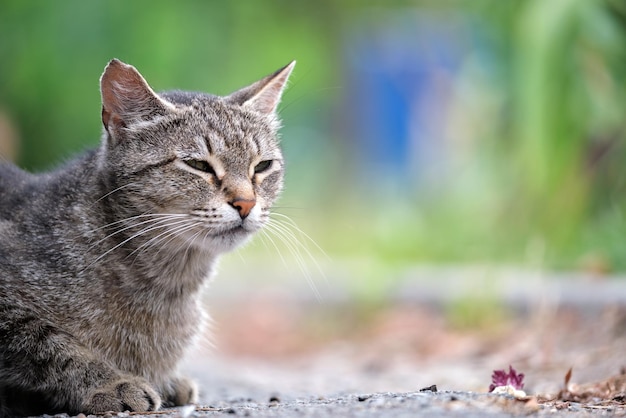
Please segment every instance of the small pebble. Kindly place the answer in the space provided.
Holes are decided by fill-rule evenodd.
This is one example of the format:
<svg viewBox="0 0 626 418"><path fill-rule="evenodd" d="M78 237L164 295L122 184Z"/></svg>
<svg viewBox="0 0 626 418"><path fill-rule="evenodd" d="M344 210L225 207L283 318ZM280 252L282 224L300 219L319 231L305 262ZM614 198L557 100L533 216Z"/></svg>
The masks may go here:
<svg viewBox="0 0 626 418"><path fill-rule="evenodd" d="M379 406L385 405L387 401L383 398L373 398L375 399L371 399L369 402L370 405Z"/></svg>
<svg viewBox="0 0 626 418"><path fill-rule="evenodd" d="M357 399L358 399L359 402L362 402L372 397L372 395L359 395Z"/></svg>
<svg viewBox="0 0 626 418"><path fill-rule="evenodd" d="M491 392L491 393L498 394L505 394L510 395L518 399L521 399L526 397L527 396L525 392L521 390L519 390L514 387L510 385L505 385L507 386L498 386L494 388Z"/></svg>
<svg viewBox="0 0 626 418"><path fill-rule="evenodd" d="M524 408L526 412L530 414L533 413L537 412L540 410L540 406L536 398L532 397L525 403Z"/></svg>
<svg viewBox="0 0 626 418"><path fill-rule="evenodd" d="M187 405L180 408L180 417L183 418L188 418L195 410L195 405Z"/></svg>

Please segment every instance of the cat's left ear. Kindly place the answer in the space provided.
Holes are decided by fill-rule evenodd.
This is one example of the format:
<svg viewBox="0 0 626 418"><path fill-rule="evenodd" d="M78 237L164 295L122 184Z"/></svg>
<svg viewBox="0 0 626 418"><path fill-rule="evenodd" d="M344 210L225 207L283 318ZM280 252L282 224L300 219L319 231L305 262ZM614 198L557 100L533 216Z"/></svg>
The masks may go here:
<svg viewBox="0 0 626 418"><path fill-rule="evenodd" d="M105 128L112 138L118 141L124 137L126 128L130 127L135 123L149 120L166 113L168 108L173 108L171 104L160 97L153 91L140 73L132 66L113 58L109 63L100 79L102 99L102 121Z"/></svg>
<svg viewBox="0 0 626 418"><path fill-rule="evenodd" d="M257 112L268 115L275 113L288 79L295 66L296 61L292 61L291 63L251 85L237 91L225 98L229 101L251 109Z"/></svg>

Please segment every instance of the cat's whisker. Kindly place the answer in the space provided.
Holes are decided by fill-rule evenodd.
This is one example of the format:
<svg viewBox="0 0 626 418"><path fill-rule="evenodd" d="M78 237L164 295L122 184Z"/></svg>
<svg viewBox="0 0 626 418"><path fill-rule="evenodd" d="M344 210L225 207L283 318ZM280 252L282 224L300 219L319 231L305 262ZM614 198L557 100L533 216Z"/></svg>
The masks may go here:
<svg viewBox="0 0 626 418"><path fill-rule="evenodd" d="M88 249L89 250L93 249L101 243L120 233L139 226L147 224L152 224L152 226L157 226L161 224L166 224L172 221L172 219L168 217L157 219L150 219L137 223L132 224L122 228L120 228L110 233L103 238L96 242L91 245Z"/></svg>
<svg viewBox="0 0 626 418"><path fill-rule="evenodd" d="M309 249L298 236L306 238L308 243L312 243L327 259L331 259L314 240L297 226L291 219L285 216L285 217L289 222L281 221L277 219L270 219L270 223L275 228L280 229L285 236L289 238L294 245L305 252L308 257L313 261L317 269L324 279L327 279L323 270Z"/></svg>
<svg viewBox="0 0 626 418"><path fill-rule="evenodd" d="M307 283L315 295L318 302L322 301L321 295L313 279L310 274L306 265L301 259L301 257L291 246L281 234L280 231L274 230L272 225L266 225L266 229L262 229L260 237L264 245L268 248L265 239L269 240L271 244L278 254L284 266L288 268L288 264L279 247L269 233L270 232L282 241L296 259L296 263L304 276Z"/></svg>
<svg viewBox="0 0 626 418"><path fill-rule="evenodd" d="M270 251L270 247L267 242L267 240L271 240L266 231L262 230L260 230L260 234L258 236L260 241L264 247L267 251ZM277 248L274 247L277 251L279 254L279 256L282 260L282 257L280 253ZM284 264L284 259L283 261L283 266Z"/></svg>
<svg viewBox="0 0 626 418"><path fill-rule="evenodd" d="M132 240L140 236L159 228L169 227L178 223L186 222L186 220L179 220L174 222L170 224L163 224L161 223L165 220L161 220L156 222L161 224L155 226L149 226L142 229L138 232L114 246L99 256L85 268L85 270L98 262L107 255L118 248Z"/></svg>
<svg viewBox="0 0 626 418"><path fill-rule="evenodd" d="M171 249L170 244L174 239L183 237L183 234L200 226L204 223L197 221L193 222L193 223L179 227L171 231L166 238L165 236L161 241L161 248L157 249L157 254L165 249ZM177 252L179 252L185 244L190 245L193 241L198 234L202 232L201 230L195 233L191 238L187 237L184 242L180 243L178 247ZM184 253L186 257L188 246Z"/></svg>
<svg viewBox="0 0 626 418"><path fill-rule="evenodd" d="M199 231L198 231L191 237L187 239L187 245L185 250L183 254L183 259L187 259L189 250L193 244L197 236L198 237L203 231L201 230Z"/></svg>
<svg viewBox="0 0 626 418"><path fill-rule="evenodd" d="M179 236L183 233L191 229L204 226L206 222L197 221L187 227L181 227L173 231L169 234L169 238L163 238L161 248L156 252L157 256L163 249L168 247L169 243ZM211 230L204 228L195 233L191 238L187 238L186 241L189 244L185 253L185 257L188 250L200 234L205 234L202 238L202 244L198 247L205 248L205 243L207 238L211 235ZM165 241L163 240L168 239Z"/></svg>
<svg viewBox="0 0 626 418"><path fill-rule="evenodd" d="M298 263L302 261L301 253L298 247L294 242L295 238L293 236L289 236L289 233L282 228L275 222L271 222L266 225L267 230L271 232L281 240L294 256L296 256Z"/></svg>
<svg viewBox="0 0 626 418"><path fill-rule="evenodd" d="M184 217L188 215L173 213L175 214L161 213L145 213L143 214L137 215L126 218L116 221L110 223L88 231L86 232L91 233L96 232L100 230L109 228L115 225L122 223L127 223L133 221L137 219L149 217L151 218L168 217Z"/></svg>
<svg viewBox="0 0 626 418"><path fill-rule="evenodd" d="M201 247L204 248L205 248L206 239L211 235L211 231L210 230L206 230L202 239L202 242Z"/></svg>
<svg viewBox="0 0 626 418"><path fill-rule="evenodd" d="M270 242L278 254L282 262L285 267L288 267L288 263L287 263L285 258L284 258L280 249L276 243L268 233L269 229L270 228L266 229L263 229L260 231L262 235L259 236L262 238L267 238ZM263 240L264 244L266 243Z"/></svg>
<svg viewBox="0 0 626 418"><path fill-rule="evenodd" d="M134 182L132 182L121 186L107 193L96 200L92 203L92 206L109 196L127 187L128 187L138 184Z"/></svg>
<svg viewBox="0 0 626 418"><path fill-rule="evenodd" d="M157 219L152 218L152 219L145 220L140 222L128 224L124 223L119 226L107 235L99 240L93 243L90 249L94 247L112 237L127 230L143 225L151 223L156 223L169 222L170 220L169 218L165 218Z"/></svg>
<svg viewBox="0 0 626 418"><path fill-rule="evenodd" d="M155 256L158 256L162 251L166 249L171 251L172 249L170 243L177 238L181 236L186 232L201 225L200 221L189 224L184 224L173 229L164 232L153 238L146 243L142 244L142 251L146 251L152 247L159 246L155 253ZM146 247L145 245L149 243ZM136 251L140 249L138 248ZM139 256L139 254L135 257Z"/></svg>
<svg viewBox="0 0 626 418"><path fill-rule="evenodd" d="M296 237L289 231L278 225L274 223L267 228L272 232L278 237L279 237L295 258L302 271L310 277L310 273L308 269L307 264L304 259L301 249L302 244L298 241ZM315 260L310 253L309 253L310 259Z"/></svg>
<svg viewBox="0 0 626 418"><path fill-rule="evenodd" d="M147 242L143 244L132 253L136 253L135 257L133 260L132 265L134 265L137 259L141 254L146 253L152 248L158 246L159 248L155 251L154 255L157 256L165 249L168 248L169 243L175 239L178 235L196 226L183 225L174 229L168 230L151 239Z"/></svg>
<svg viewBox="0 0 626 418"><path fill-rule="evenodd" d="M315 295L317 300L321 303L322 297L304 258L303 251L314 263L316 267L322 274L325 277L321 268L311 253L302 242L300 242L294 234L289 230L287 226L283 225L275 219L270 219L266 226L266 230L272 233L281 240L294 257L294 259Z"/></svg>
<svg viewBox="0 0 626 418"><path fill-rule="evenodd" d="M192 229L200 225L200 222L195 222L188 225L189 219L177 222L172 222L174 223L163 226L166 227L176 226L177 228L169 229L159 234L142 244L138 247L131 253L128 255L130 256L136 253L138 254L145 249L156 246L158 244L163 243L162 248L173 239L177 236L190 229ZM160 251L161 249L157 250Z"/></svg>
<svg viewBox="0 0 626 418"><path fill-rule="evenodd" d="M289 225L293 229L300 235L304 237L310 243L315 246L315 248L328 260L332 259L328 255L317 243L314 239L300 228L292 218L282 213L272 212L271 215L279 217L284 220L281 223L285 225ZM278 221L276 218L274 221Z"/></svg>
<svg viewBox="0 0 626 418"><path fill-rule="evenodd" d="M310 251L308 246L304 244L297 236L304 238L309 243L313 245L317 251L318 251L324 256L327 261L331 261L331 258L314 239L300 228L293 219L286 215L281 213L274 212L270 214L282 219L271 219L270 221L276 225L277 224L288 230L290 235L292 236L295 243L306 252L307 256L312 260L321 276L328 286L328 279L324 271L321 267L317 260Z"/></svg>

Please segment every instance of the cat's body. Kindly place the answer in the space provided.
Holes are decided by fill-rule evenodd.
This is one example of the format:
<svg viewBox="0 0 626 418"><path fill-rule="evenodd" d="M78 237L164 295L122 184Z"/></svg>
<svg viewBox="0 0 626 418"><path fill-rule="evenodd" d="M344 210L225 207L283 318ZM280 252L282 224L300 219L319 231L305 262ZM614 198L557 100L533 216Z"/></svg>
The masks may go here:
<svg viewBox="0 0 626 418"><path fill-rule="evenodd" d="M162 404L181 405L197 399L194 384L177 376L176 365L200 329L204 314L200 305L200 293L218 255L241 244L267 221L270 207L282 187L283 163L276 137L278 126L275 109L293 64L225 98L197 93L172 92L156 95L134 68L115 60L109 64L101 80L105 134L100 149L89 152L55 172L35 176L8 164L0 164L0 416L62 411L74 413L157 409Z"/></svg>

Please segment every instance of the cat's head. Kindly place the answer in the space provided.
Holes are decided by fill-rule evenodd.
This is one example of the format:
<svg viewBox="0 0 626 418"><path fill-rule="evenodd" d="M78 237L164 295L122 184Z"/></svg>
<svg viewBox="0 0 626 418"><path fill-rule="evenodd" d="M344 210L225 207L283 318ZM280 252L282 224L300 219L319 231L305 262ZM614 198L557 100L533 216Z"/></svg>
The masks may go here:
<svg viewBox="0 0 626 418"><path fill-rule="evenodd" d="M162 235L171 241L183 241L193 245L205 246L217 251L229 250L263 226L268 220L270 207L275 201L283 185L284 163L277 136L279 125L276 109L295 61L253 84L224 97L180 91L155 93L136 69L118 60L111 60L101 77L102 117L105 133L100 153L99 168L105 171L111 201L121 209L126 217L137 216L137 223L144 222L146 236Z"/></svg>

